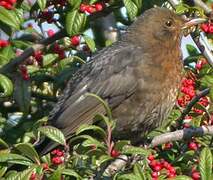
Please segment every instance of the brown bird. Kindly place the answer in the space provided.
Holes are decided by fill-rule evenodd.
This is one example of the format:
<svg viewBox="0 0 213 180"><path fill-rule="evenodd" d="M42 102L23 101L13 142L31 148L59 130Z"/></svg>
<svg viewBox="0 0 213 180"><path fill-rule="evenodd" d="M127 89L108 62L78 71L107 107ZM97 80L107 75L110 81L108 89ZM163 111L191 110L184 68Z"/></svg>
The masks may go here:
<svg viewBox="0 0 213 180"><path fill-rule="evenodd" d="M92 93L96 94L107 101L112 111L113 118L116 120L115 139L130 139L133 143L138 141L147 132L160 126L171 110L174 106L182 75L182 68L180 44L182 34L181 31L184 25L183 19L168 9L160 8L153 8L148 10L135 21L128 29L126 33L122 35L121 39L109 47L106 47L93 57L91 61L83 66L68 83L67 87L49 117L50 124L60 129L68 139L72 135L79 126L84 123L92 123L94 116L99 113L105 114L105 110L101 103L93 97L85 95L88 93ZM52 147L47 147L43 152L48 152Z"/></svg>

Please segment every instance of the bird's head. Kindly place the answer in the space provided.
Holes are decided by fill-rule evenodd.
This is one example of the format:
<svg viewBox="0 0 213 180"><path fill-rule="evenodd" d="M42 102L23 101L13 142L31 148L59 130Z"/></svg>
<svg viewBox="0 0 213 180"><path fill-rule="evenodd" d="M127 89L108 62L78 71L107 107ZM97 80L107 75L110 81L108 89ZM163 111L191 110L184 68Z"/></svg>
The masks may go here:
<svg viewBox="0 0 213 180"><path fill-rule="evenodd" d="M163 47L170 47L179 46L180 40L183 34L183 29L185 29L191 26L196 25L199 21L199 23L202 21L193 20L188 22L184 18L165 8L161 8L157 7L156 8L152 8L144 12L142 16L138 17L138 18L129 29L129 37L126 37L130 40L132 39L134 42L145 45L147 44L151 46L158 44Z"/></svg>

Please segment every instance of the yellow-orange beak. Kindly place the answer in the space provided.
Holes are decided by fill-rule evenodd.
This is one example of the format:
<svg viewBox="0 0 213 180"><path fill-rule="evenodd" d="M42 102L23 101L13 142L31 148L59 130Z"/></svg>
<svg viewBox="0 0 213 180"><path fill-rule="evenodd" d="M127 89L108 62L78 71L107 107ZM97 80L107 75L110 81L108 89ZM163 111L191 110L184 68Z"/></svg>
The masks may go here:
<svg viewBox="0 0 213 180"><path fill-rule="evenodd" d="M191 27L205 22L208 20L204 18L194 18L196 19L191 19L191 20L183 24L182 28L181 29L183 30Z"/></svg>

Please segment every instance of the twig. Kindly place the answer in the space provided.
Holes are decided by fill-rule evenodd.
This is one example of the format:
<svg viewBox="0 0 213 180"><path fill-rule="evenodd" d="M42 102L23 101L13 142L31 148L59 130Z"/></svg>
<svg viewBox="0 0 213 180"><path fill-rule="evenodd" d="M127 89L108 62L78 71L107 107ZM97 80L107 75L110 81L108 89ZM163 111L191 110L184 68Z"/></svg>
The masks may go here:
<svg viewBox="0 0 213 180"><path fill-rule="evenodd" d="M154 137L151 143L151 146L154 147L161 144L166 144L164 143L175 141L189 139L193 137L193 136L198 137L200 137L204 135L213 135L213 126L200 126L202 127L194 128L188 128L181 130L179 130L172 132L165 133L161 135Z"/></svg>
<svg viewBox="0 0 213 180"><path fill-rule="evenodd" d="M106 174L106 175L111 177L113 175L124 167L125 167L128 161L128 157L125 155L120 155L117 159L108 166L105 171L104 174Z"/></svg>
<svg viewBox="0 0 213 180"><path fill-rule="evenodd" d="M194 96L187 106L183 111L181 115L178 120L179 121L183 120L187 114L191 111L192 107L200 100L200 98L205 96L209 93L210 89L208 88L206 89L205 89L195 96Z"/></svg>

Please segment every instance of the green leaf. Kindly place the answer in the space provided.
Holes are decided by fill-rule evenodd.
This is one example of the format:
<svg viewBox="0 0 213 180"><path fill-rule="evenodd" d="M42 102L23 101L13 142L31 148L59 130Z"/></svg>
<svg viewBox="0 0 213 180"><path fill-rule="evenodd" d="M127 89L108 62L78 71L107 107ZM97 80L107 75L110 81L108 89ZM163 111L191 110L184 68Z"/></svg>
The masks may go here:
<svg viewBox="0 0 213 180"><path fill-rule="evenodd" d="M86 131L91 130L100 134L101 135L103 136L101 137L106 137L106 135L105 131L101 128L95 125L82 124L77 130L76 133L76 135L78 135L83 132Z"/></svg>
<svg viewBox="0 0 213 180"><path fill-rule="evenodd" d="M39 128L38 127L38 131L39 131L46 136L56 142L62 145L66 145L66 140L64 134L58 129L54 127L50 126L44 126Z"/></svg>
<svg viewBox="0 0 213 180"><path fill-rule="evenodd" d="M80 175L78 173L71 169L64 169L62 172L62 174L69 176L70 176L74 177L78 180L82 179Z"/></svg>
<svg viewBox="0 0 213 180"><path fill-rule="evenodd" d="M8 46L2 49L4 50L1 51L1 55L2 55L6 58L10 60L11 59L15 57L15 54L11 46Z"/></svg>
<svg viewBox="0 0 213 180"><path fill-rule="evenodd" d="M142 9L142 2L144 1L140 0L133 0L133 1L137 7L138 9L139 14L140 13Z"/></svg>
<svg viewBox="0 0 213 180"><path fill-rule="evenodd" d="M202 77L200 81L201 81L201 85L205 87L211 87L213 84L213 76L211 75L206 75Z"/></svg>
<svg viewBox="0 0 213 180"><path fill-rule="evenodd" d="M138 179L142 180L146 180L145 175L143 172L143 170L141 166L137 163L136 163L133 168L133 171L136 176L138 176Z"/></svg>
<svg viewBox="0 0 213 180"><path fill-rule="evenodd" d="M32 44L32 43L28 41L18 40L12 40L12 43L16 48L25 49L31 46Z"/></svg>
<svg viewBox="0 0 213 180"><path fill-rule="evenodd" d="M16 16L10 11L1 6L0 7L0 21L2 21L4 23L17 30L20 28L20 25L18 21L17 20Z"/></svg>
<svg viewBox="0 0 213 180"><path fill-rule="evenodd" d="M2 139L0 137L0 146L2 146L6 148L9 148L8 144Z"/></svg>
<svg viewBox="0 0 213 180"><path fill-rule="evenodd" d="M180 4L175 7L175 9L176 13L180 15L185 13L189 11L189 6L188 6L185 4L180 3Z"/></svg>
<svg viewBox="0 0 213 180"><path fill-rule="evenodd" d="M58 57L58 55L56 54L45 54L47 55L43 56L43 65L44 67L52 64Z"/></svg>
<svg viewBox="0 0 213 180"><path fill-rule="evenodd" d="M134 2L132 1L134 0L123 0L123 2L127 10L128 15L131 21L134 20L135 16L136 17L138 13L138 8Z"/></svg>
<svg viewBox="0 0 213 180"><path fill-rule="evenodd" d="M54 171L50 177L49 176L48 180L57 180L61 179L61 175L63 171L63 169L62 168L58 168L58 169Z"/></svg>
<svg viewBox="0 0 213 180"><path fill-rule="evenodd" d="M195 56L200 54L196 48L192 45L191 44L187 44L186 46L187 52L188 52L190 56Z"/></svg>
<svg viewBox="0 0 213 180"><path fill-rule="evenodd" d="M135 154L147 156L150 154L149 150L141 148L142 147L127 146L125 146L122 151L122 154L124 154L137 155Z"/></svg>
<svg viewBox="0 0 213 180"><path fill-rule="evenodd" d="M38 0L37 2L39 6L42 11L45 9L47 1L45 0Z"/></svg>
<svg viewBox="0 0 213 180"><path fill-rule="evenodd" d="M0 162L6 162L14 164L18 164L22 165L29 166L32 164L32 161L29 159L23 156L16 154L10 153L6 153L2 152L4 153L0 153Z"/></svg>
<svg viewBox="0 0 213 180"><path fill-rule="evenodd" d="M174 177L176 178L171 178L174 180L192 180L192 178L188 176L182 175L178 176Z"/></svg>
<svg viewBox="0 0 213 180"><path fill-rule="evenodd" d="M31 96L30 83L31 85L30 81L26 81L21 78L23 77L17 76L15 80L14 97L16 102L19 106L20 110L26 114L29 112Z"/></svg>
<svg viewBox="0 0 213 180"><path fill-rule="evenodd" d="M8 177L7 180L29 180L31 176L32 173L35 172L35 168L33 167L34 168L30 168L25 170L21 172L18 172L14 174L13 175Z"/></svg>
<svg viewBox="0 0 213 180"><path fill-rule="evenodd" d="M76 9L79 8L79 7L82 2L81 0L68 0L68 3L71 5L72 9Z"/></svg>
<svg viewBox="0 0 213 180"><path fill-rule="evenodd" d="M4 176L4 175L6 172L8 168L6 167L8 166L2 166L4 167L0 166L0 177Z"/></svg>
<svg viewBox="0 0 213 180"><path fill-rule="evenodd" d="M7 97L12 95L13 91L13 84L11 80L7 77L4 75L0 74L0 89L3 91L0 93L0 97Z"/></svg>
<svg viewBox="0 0 213 180"><path fill-rule="evenodd" d="M88 36L84 35L84 39L86 43L92 52L94 52L96 50L95 41L91 38Z"/></svg>
<svg viewBox="0 0 213 180"><path fill-rule="evenodd" d="M87 22L87 18L86 14L82 13L79 12L79 10L75 10L75 11L68 12L66 18L66 29L67 33L71 36L82 33L85 30Z"/></svg>
<svg viewBox="0 0 213 180"><path fill-rule="evenodd" d="M130 173L128 174L124 174L118 177L117 179L120 180L139 180L137 175L133 174L134 173Z"/></svg>
<svg viewBox="0 0 213 180"><path fill-rule="evenodd" d="M201 151L200 155L200 159L199 166L201 175L201 179L204 180L212 180L212 155L211 150L207 147L206 147Z"/></svg>
<svg viewBox="0 0 213 180"><path fill-rule="evenodd" d="M22 143L18 144L15 146L16 148L17 149L25 156L29 158L35 162L36 163L40 162L39 161L39 156L38 154L32 145L33 144L27 143Z"/></svg>

